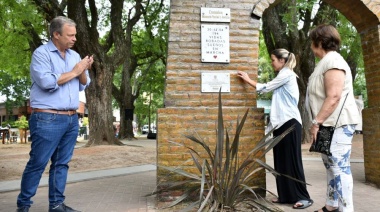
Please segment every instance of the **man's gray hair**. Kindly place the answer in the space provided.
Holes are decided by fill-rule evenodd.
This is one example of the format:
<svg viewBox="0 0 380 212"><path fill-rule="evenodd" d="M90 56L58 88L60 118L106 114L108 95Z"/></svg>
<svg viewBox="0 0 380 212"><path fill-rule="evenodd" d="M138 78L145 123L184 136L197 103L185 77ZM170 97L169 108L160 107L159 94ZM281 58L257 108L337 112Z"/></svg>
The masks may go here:
<svg viewBox="0 0 380 212"><path fill-rule="evenodd" d="M64 16L57 16L59 17L55 17L50 23L49 31L51 39L53 37L53 33L55 32L59 32L57 33L62 34L62 28L64 24L67 24L72 26L76 26L76 23L71 19Z"/></svg>

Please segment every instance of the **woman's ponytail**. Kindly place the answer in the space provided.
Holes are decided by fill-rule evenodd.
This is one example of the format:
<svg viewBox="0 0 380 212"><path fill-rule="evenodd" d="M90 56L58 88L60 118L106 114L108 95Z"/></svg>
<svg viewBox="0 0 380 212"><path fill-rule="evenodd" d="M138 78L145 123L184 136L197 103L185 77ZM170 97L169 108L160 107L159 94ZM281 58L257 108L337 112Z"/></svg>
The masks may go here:
<svg viewBox="0 0 380 212"><path fill-rule="evenodd" d="M281 48L282 49L275 49L271 54L275 56L278 59L283 59L285 60L285 64L284 67L287 67L292 70L295 68L296 64L296 59L294 54L285 49Z"/></svg>

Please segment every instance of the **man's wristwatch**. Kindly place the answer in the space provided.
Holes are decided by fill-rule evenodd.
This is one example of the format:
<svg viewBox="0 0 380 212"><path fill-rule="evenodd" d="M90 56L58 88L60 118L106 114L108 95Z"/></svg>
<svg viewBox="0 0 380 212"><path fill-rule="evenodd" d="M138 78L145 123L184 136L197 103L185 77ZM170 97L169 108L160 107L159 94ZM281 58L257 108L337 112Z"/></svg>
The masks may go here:
<svg viewBox="0 0 380 212"><path fill-rule="evenodd" d="M317 121L316 119L312 119L311 123L314 125L319 126L320 125Z"/></svg>

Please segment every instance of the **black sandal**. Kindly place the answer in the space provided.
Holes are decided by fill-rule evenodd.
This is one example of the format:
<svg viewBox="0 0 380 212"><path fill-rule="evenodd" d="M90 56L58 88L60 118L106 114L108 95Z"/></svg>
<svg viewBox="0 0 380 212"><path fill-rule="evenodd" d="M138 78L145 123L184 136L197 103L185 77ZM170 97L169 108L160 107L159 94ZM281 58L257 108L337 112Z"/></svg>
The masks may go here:
<svg viewBox="0 0 380 212"><path fill-rule="evenodd" d="M296 202L293 206L294 209L304 209L311 206L313 204L313 200L309 199L311 200L300 200ZM299 204L298 206L296 205Z"/></svg>
<svg viewBox="0 0 380 212"><path fill-rule="evenodd" d="M339 212L339 209L337 209L330 211L324 206L322 209L323 212ZM319 212L317 211L319 210L315 211L313 212Z"/></svg>

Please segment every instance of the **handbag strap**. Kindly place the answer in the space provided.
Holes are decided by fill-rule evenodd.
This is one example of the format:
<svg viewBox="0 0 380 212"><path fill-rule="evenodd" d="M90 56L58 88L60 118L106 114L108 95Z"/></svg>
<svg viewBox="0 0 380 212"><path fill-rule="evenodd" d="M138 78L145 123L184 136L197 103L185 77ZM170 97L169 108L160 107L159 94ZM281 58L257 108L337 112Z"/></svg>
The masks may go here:
<svg viewBox="0 0 380 212"><path fill-rule="evenodd" d="M344 101L342 105L342 107L340 111L335 125L334 128L336 128L339 118L343 108L348 95L348 92L347 94Z"/></svg>

